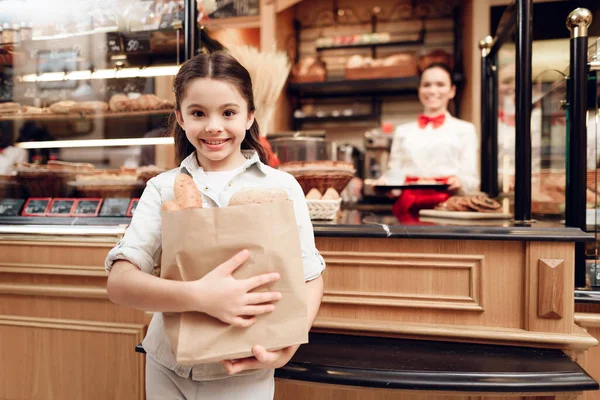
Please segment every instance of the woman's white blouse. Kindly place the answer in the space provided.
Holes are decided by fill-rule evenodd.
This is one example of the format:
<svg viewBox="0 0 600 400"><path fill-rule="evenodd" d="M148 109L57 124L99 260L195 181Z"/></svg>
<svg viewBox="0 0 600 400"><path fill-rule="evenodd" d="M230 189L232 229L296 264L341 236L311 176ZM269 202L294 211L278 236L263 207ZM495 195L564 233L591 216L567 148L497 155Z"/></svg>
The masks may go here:
<svg viewBox="0 0 600 400"><path fill-rule="evenodd" d="M480 180L478 166L479 142L473 124L455 118L447 113L445 122L435 130L430 123L422 130L416 122L409 123L398 126L394 134L387 171L382 175L388 184L403 183L406 176L413 176L426 178L456 176L460 179L463 193L471 193L479 191Z"/></svg>

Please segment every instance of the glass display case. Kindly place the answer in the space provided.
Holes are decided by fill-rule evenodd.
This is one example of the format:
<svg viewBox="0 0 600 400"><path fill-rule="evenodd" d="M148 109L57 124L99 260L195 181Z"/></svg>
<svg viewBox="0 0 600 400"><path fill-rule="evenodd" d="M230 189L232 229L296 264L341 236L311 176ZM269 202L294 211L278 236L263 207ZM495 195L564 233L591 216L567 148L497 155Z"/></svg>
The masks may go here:
<svg viewBox="0 0 600 400"><path fill-rule="evenodd" d="M51 2L34 0L20 1L7 0L0 3L1 42L0 47L0 190L0 217L11 217L25 213L39 216L44 205L43 214L56 218L63 216L131 215L146 181L172 164L171 152L172 138L166 137L169 119L174 107L172 80L184 58L184 0L139 0L63 1L60 8ZM101 199L103 204L87 204L81 199ZM72 202L53 203L54 199L76 199ZM30 202L33 198L51 199L47 201Z"/></svg>

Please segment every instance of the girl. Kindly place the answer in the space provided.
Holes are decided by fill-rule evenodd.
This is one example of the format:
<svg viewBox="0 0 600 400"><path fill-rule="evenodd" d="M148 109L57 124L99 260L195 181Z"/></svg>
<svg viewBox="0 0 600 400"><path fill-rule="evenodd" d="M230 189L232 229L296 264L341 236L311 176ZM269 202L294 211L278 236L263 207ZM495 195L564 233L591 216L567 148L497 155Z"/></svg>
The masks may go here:
<svg viewBox="0 0 600 400"><path fill-rule="evenodd" d="M379 181L387 184L431 181L449 184L448 191L420 190L406 190L392 193L396 196L400 195L393 208L394 214L403 222L413 221L420 209L434 207L456 193L471 193L479 190L479 178L477 162L478 150L478 141L474 126L470 123L452 117L448 112L448 105L456 93L456 88L452 80L451 70L444 64L432 63L422 71L418 92L419 99L424 108L423 113L418 116L417 121L398 126L393 139L388 169Z"/></svg>
<svg viewBox="0 0 600 400"><path fill-rule="evenodd" d="M285 365L297 350L295 346L272 352L266 350L257 343L252 350L254 357L213 364L186 366L177 364L164 331L162 312L204 312L226 323L245 328L254 323L257 316L272 311L282 294L274 292L250 293L254 288L280 279L277 273L265 274L242 280L233 279L232 272L249 258L248 250L241 251L198 281L186 282L168 281L150 274L161 257L161 203L174 198L173 187L178 168L162 174L150 180L140 200L131 224L123 238L109 254L106 261L106 269L110 271L107 287L109 297L113 302L141 310L155 312L142 346L146 351L146 393L148 399L272 399L274 390L274 369ZM191 173L202 194L204 207L225 207L232 194L242 188L255 187L279 187L285 189L293 202L301 240L310 327L318 311L323 291L322 274L325 264L315 247L313 231L302 189L292 176L265 165L265 152L259 143L259 129L255 119L251 79L246 69L224 51L197 56L183 64L175 79L176 117L172 127L178 161Z"/></svg>

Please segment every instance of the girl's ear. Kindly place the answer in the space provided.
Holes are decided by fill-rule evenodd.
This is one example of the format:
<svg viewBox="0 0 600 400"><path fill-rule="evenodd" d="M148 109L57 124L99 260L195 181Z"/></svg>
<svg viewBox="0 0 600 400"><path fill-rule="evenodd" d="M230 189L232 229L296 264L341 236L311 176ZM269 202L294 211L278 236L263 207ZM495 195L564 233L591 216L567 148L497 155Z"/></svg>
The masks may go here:
<svg viewBox="0 0 600 400"><path fill-rule="evenodd" d="M246 127L246 131L247 129L248 131L253 124L255 120L254 115L256 114L253 112L249 112L248 115Z"/></svg>
<svg viewBox="0 0 600 400"><path fill-rule="evenodd" d="M181 129L185 130L184 126L184 122L182 116L181 111L176 109L175 111L177 122L181 128Z"/></svg>

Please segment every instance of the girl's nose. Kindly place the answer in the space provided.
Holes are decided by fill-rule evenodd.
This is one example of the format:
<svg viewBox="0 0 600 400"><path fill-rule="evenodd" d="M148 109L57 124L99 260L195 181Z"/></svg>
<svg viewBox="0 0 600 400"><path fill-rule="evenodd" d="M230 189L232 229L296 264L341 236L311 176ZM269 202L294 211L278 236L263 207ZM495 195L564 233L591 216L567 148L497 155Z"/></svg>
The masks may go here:
<svg viewBox="0 0 600 400"><path fill-rule="evenodd" d="M210 118L207 125L206 126L206 132L211 133L215 132L219 132L223 130L222 125L218 118Z"/></svg>

